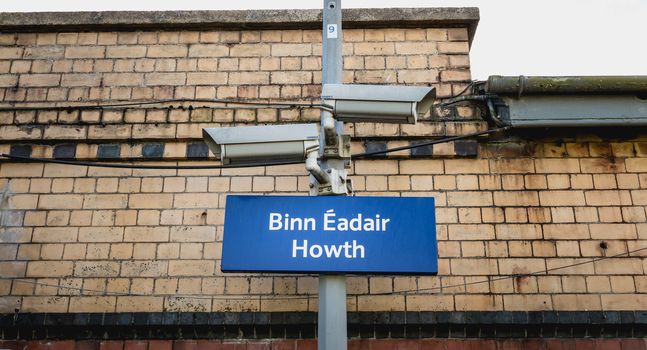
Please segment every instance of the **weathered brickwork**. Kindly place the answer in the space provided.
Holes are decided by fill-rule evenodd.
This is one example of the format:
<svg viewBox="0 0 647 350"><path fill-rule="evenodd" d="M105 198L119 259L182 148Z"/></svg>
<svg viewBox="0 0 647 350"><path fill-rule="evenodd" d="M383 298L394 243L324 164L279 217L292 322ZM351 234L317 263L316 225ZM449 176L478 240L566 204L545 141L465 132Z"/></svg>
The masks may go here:
<svg viewBox="0 0 647 350"><path fill-rule="evenodd" d="M647 136L618 140L576 134L558 140L512 136L492 141L441 144L416 151L400 152L386 158L355 160L351 172L356 196L434 196L437 206L440 273L435 277L385 276L348 276L348 311L436 311L647 310L647 264L644 258L647 246ZM0 312L273 311L317 311L317 277L298 275L221 274L220 257L226 194L245 193L307 195L309 180L302 165L218 170L134 170L2 161L0 165L1 227L0 236ZM0 33L0 100L2 105L61 106L80 103L165 99L240 99L318 101L321 78L321 33L317 30L170 31L166 32ZM202 108L205 103L175 101L155 108L32 110L3 109L0 113L0 152L19 155L84 159L129 158L147 160L146 164L210 164L200 140L202 128L249 124L318 121L319 111L307 108L263 109ZM468 29L450 28L349 29L344 32L344 81L348 83L416 84L436 86L439 99L461 92L470 81ZM354 137L354 152L485 130L488 126L468 107L438 111L417 125L346 124L347 132Z"/></svg>
<svg viewBox="0 0 647 350"><path fill-rule="evenodd" d="M3 87L11 91L4 96L5 101L64 101L82 99L177 98L212 97L263 97L318 98L321 66L321 35L319 30L261 30L255 31L75 33L3 34L0 40L3 46L0 55L2 59ZM467 28L451 29L349 29L344 32L345 80L379 83L438 83L441 79L445 83L459 82L469 80ZM447 94L452 85L444 84L439 92Z"/></svg>
<svg viewBox="0 0 647 350"><path fill-rule="evenodd" d="M591 258L621 254L645 247L646 157L591 157L591 150L601 147L617 150L616 144L588 143L575 155L567 152L551 158L537 154L530 158L359 160L354 163L353 182L358 195L432 196L436 198L440 263L439 277L349 277L349 309L361 311L398 310L632 310L644 305L646 288L642 253L587 264ZM118 170L56 165L3 163L0 169L4 191L2 263L5 277L21 277L17 280L2 280L4 308L31 311L141 311L153 309L206 311L231 309L272 311L283 310L316 310L316 299L271 300L271 295L316 295L316 277L304 276L221 275L219 267L225 194L238 193L306 194L308 180L301 166L220 170ZM500 276L513 276L548 270L543 274L498 280ZM204 297L212 294L236 297L235 301ZM485 155L497 145L483 145L480 154ZM96 296L108 293L125 293L131 296ZM582 262L579 266L563 269L559 267ZM64 287L89 289L85 293ZM241 301L236 299L248 294L253 295ZM542 152L555 145L544 144ZM398 291L415 291L402 296Z"/></svg>

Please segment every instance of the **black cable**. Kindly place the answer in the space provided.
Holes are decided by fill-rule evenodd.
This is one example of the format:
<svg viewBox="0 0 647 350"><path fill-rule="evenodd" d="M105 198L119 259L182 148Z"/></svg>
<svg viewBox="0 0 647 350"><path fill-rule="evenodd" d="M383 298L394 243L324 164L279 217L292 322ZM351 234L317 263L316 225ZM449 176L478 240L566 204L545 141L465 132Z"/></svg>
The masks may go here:
<svg viewBox="0 0 647 350"><path fill-rule="evenodd" d="M146 101L108 103L86 104L58 106L18 106L14 104L10 106L0 106L0 111L22 111L45 110L93 110L107 108L128 107L174 103L210 103L231 104L253 106L262 108L271 107L281 107L294 108L298 107L317 108L333 112L332 106L322 104L290 102L257 102L242 100L220 99L196 99L181 98L179 99L162 99ZM479 81L473 80L459 93L446 99L453 99L461 96ZM177 106L176 109L189 109L194 107ZM166 106L170 108L175 106ZM444 103L439 104L444 106Z"/></svg>
<svg viewBox="0 0 647 350"><path fill-rule="evenodd" d="M2 153L0 156L14 160L61 164L81 166L88 166L109 168L142 169L173 170L219 169L256 167L285 165L302 164L303 160L260 163L239 164L229 165L188 165L184 166L180 165L175 166L169 165L140 165L128 164L106 163L78 161L21 156ZM457 136L416 144L388 149L379 151L360 153L351 155L352 158L361 158L365 157L421 147L464 139L482 135L490 134L502 131L508 130L512 127L502 127L504 128L493 129L480 132Z"/></svg>
<svg viewBox="0 0 647 350"><path fill-rule="evenodd" d="M314 108L331 111L333 107L323 104L288 102L256 102L240 100L218 99L161 99L159 100L145 101L127 102L71 105L61 106L0 106L0 111L22 111L45 110L95 110L97 109L123 107L124 108L138 106L153 105L173 103L210 103L231 104L253 106L261 108L274 107L298 108L296 107ZM188 107L178 106L177 109L188 109L194 107Z"/></svg>
<svg viewBox="0 0 647 350"><path fill-rule="evenodd" d="M631 257L631 254L647 250L647 247L644 247L610 256L605 256L571 264L533 272L516 274L507 276L502 276L490 279L483 280L481 281L467 282L459 284L434 287L415 289L417 290L409 290L389 292L369 294L372 296L379 295L405 294L413 292L428 291L465 287L472 285L495 282L503 280L541 275L554 271L593 263L613 258L623 257L624 256Z"/></svg>
<svg viewBox="0 0 647 350"><path fill-rule="evenodd" d="M361 153L352 155L351 158L361 158L370 156L384 154L404 150L428 146L431 145L449 142L478 136L496 133L497 132L510 130L512 128L508 126L500 128L494 129L463 135L440 139L432 141L420 143L413 145L397 147L379 151Z"/></svg>
<svg viewBox="0 0 647 350"><path fill-rule="evenodd" d="M645 247L609 256L605 256L576 263L530 273L509 275L480 281L469 282L451 285L414 289L416 290L406 290L368 294L350 295L346 298L363 297L370 297L384 295L396 295L436 290L441 291L445 289L464 287L481 284L522 277L541 275L552 271L569 268L625 256L632 257L631 254L647 250L647 247ZM60 289L76 290L81 292L103 293L104 296L150 296L150 295L110 292L79 287L65 286L51 284L27 280L23 277L8 277L0 276L0 280L10 280L15 283L21 283L44 286ZM305 299L316 298L319 296L311 294L285 296L267 295L229 294L231 295L204 296L206 295L175 295L166 297L205 299L236 299L240 298L244 299L269 297L269 299L281 298L290 299ZM44 277L35 277L30 279L46 278Z"/></svg>
<svg viewBox="0 0 647 350"><path fill-rule="evenodd" d="M242 168L270 166L300 164L304 161L287 161L260 163L239 164L229 165L179 165L175 166L169 165L141 165L127 164L105 163L94 162L76 161L55 159L31 157L13 155L1 153L0 156L15 160L26 161L30 161L80 166L88 166L110 168L141 169L174 170L226 169L237 168Z"/></svg>
<svg viewBox="0 0 647 350"><path fill-rule="evenodd" d="M492 98L494 96L488 95L469 95L467 96L459 96L447 99L444 99L443 102L436 104L436 106L447 106L467 101L476 101L483 102L488 100Z"/></svg>
<svg viewBox="0 0 647 350"><path fill-rule="evenodd" d="M474 95L462 96L458 95L448 99L444 99L443 102L438 103L433 105L440 107L445 107L457 104L468 101L471 102L480 102L478 103L473 103L472 105L478 107L483 115L483 110L480 106L484 104L488 111L488 116L495 126L501 126L506 125L497 114L494 106L493 101L496 97L495 95L485 95Z"/></svg>
<svg viewBox="0 0 647 350"><path fill-rule="evenodd" d="M242 100L222 99L176 98L174 99L163 99L143 101L108 103L86 104L58 106L17 106L15 103L10 106L0 106L0 111L17 111L40 110L92 110L106 108L129 107L162 104L175 103L209 103L232 104L254 106L262 108L269 107L281 107L294 108L298 107L317 108L333 112L332 106L318 103L282 102L257 102ZM473 79L464 89L457 94L451 96L449 99L455 98L463 95L479 81ZM182 109L193 108L192 106L186 107L180 105L175 108Z"/></svg>
<svg viewBox="0 0 647 350"><path fill-rule="evenodd" d="M477 80L472 80L462 91L457 94L450 97L448 98L455 98L460 96L464 94L478 82Z"/></svg>

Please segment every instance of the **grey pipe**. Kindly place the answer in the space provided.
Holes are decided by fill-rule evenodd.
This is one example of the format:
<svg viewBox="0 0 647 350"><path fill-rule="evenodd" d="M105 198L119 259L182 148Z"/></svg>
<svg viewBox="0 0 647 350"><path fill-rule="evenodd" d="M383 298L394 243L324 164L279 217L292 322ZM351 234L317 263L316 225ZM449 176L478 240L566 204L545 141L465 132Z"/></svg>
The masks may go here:
<svg viewBox="0 0 647 350"><path fill-rule="evenodd" d="M647 76L532 76L528 77L524 76L490 76L485 86L485 90L488 94L507 95L514 95L518 96L527 95L578 94L598 94L602 95L607 94L630 94L643 95L647 94Z"/></svg>

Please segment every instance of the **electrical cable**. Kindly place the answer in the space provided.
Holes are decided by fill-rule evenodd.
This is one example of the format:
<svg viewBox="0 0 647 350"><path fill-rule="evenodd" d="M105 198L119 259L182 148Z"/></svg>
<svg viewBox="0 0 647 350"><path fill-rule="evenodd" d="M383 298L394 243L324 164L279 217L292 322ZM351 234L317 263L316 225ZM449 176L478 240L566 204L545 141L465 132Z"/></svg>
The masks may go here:
<svg viewBox="0 0 647 350"><path fill-rule="evenodd" d="M455 104L467 101L476 101L483 102L488 100L492 98L494 96L486 95L469 95L467 96L459 96L447 99L446 99L442 102L434 105L437 106L446 106Z"/></svg>
<svg viewBox="0 0 647 350"><path fill-rule="evenodd" d="M300 160L259 163L224 165L179 165L175 166L167 165L141 165L92 162L32 157L13 155L4 153L0 153L0 156L14 160L59 164L81 166L88 166L110 168L141 169L172 170L221 169L242 168L268 166L291 165L304 163ZM501 127L503 128L494 129L468 134L450 137L416 144L377 151L353 154L351 158L361 158L421 147L464 139L509 130L511 127Z"/></svg>
<svg viewBox="0 0 647 350"><path fill-rule="evenodd" d="M108 108L124 108L142 106L157 105L173 103L209 103L231 105L229 104L238 105L250 106L250 108L266 108L270 107L289 108L313 108L325 110L333 112L333 107L325 104L317 103L289 102L269 102L225 99L187 98L175 98L171 99L163 99L139 101L108 103L84 104L79 104L56 106L45 106L19 105L19 103L14 103L9 106L0 106L0 111L27 111L50 110L92 110ZM472 87L480 81L473 80L461 91L447 99L456 98L463 95ZM191 109L200 107L186 106L167 106L163 108Z"/></svg>
<svg viewBox="0 0 647 350"><path fill-rule="evenodd" d="M450 97L448 98L455 98L460 96L464 94L477 83L480 82L477 80L472 80L464 89L457 94Z"/></svg>
<svg viewBox="0 0 647 350"><path fill-rule="evenodd" d="M142 165L128 164L108 163L77 161L56 159L32 157L13 155L1 153L0 156L15 160L35 162L49 163L69 165L80 166L86 166L110 168L141 169L172 170L197 170L220 169L248 168L250 167L271 166L301 164L304 162L302 161L284 161L261 163L238 164L228 165L179 165L175 166L169 165Z"/></svg>
<svg viewBox="0 0 647 350"><path fill-rule="evenodd" d="M490 119L496 127L501 127L505 124L497 114L496 109L493 100L497 97L494 95L473 95L463 96L457 95L457 96L447 99L440 103L433 105L435 106L444 107L468 101L471 102L479 102L487 107L488 115ZM478 108L482 111L478 104L472 104Z"/></svg>
<svg viewBox="0 0 647 350"><path fill-rule="evenodd" d="M333 112L333 107L323 104L292 102L256 102L241 100L219 99L160 99L158 100L127 102L88 104L71 105L61 106L16 106L15 104L11 106L0 106L0 111L27 111L50 110L93 110L107 108L124 108L140 106L156 105L174 103L206 103L229 104L250 106L250 108L266 108L271 107L294 108L314 108ZM177 109L190 109L195 108L192 106L186 107L178 105ZM174 108L174 106L167 106L166 108Z"/></svg>
<svg viewBox="0 0 647 350"><path fill-rule="evenodd" d="M288 300L315 299L319 296L314 294L296 295L290 295L280 296L255 294L257 295L243 294L215 295L216 296L193 295L163 295L137 294L113 292L109 292L79 287L65 286L56 285L40 282L25 280L20 278L0 277L0 280L11 280L12 282L43 286L52 288L72 290L91 293L103 293L99 295L95 294L86 295L90 296L158 296L176 298L218 300L218 299L233 300L249 300L253 298L266 298L266 300ZM462 283L458 284L398 291L366 294L351 295L346 298L363 297L368 297L390 295L397 295L422 292L439 291L441 295L443 289L458 288L510 279L540 275L550 272L593 263L600 261L627 256L632 258L631 254L647 250L647 247L644 247L613 255L596 258L585 261L524 274L517 274L478 281Z"/></svg>
<svg viewBox="0 0 647 350"><path fill-rule="evenodd" d="M376 155L384 154L399 151L417 148L432 145L460 140L473 137L491 134L503 131L511 130L511 127L507 126L500 128L462 135L445 138L411 145L392 148L384 150L369 152L354 154L350 156L353 158L361 158Z"/></svg>
<svg viewBox="0 0 647 350"><path fill-rule="evenodd" d="M205 103L243 105L252 108L266 108L270 107L289 108L314 108L334 112L333 107L325 104L317 103L287 102L256 102L244 100L220 99L206 99L196 98L192 99L186 98L178 98L174 99L164 99L128 102L65 105L59 106L36 106L30 105L28 106L13 104L9 106L0 106L0 111L27 111L50 110L92 110L108 108L124 108L142 106L157 105L173 103ZM451 99L459 97L463 95L479 81L473 79L462 91L445 99ZM167 106L163 108L189 109L200 108L191 106Z"/></svg>
<svg viewBox="0 0 647 350"><path fill-rule="evenodd" d="M504 276L480 281L468 282L460 284L436 287L424 288L413 290L392 292L387 294L406 294L410 292L428 291L435 290L439 290L451 288L465 287L472 285L495 282L508 279L512 279L522 277L527 277L541 275L554 271L593 263L604 260L625 256L631 257L631 254L642 251L647 250L647 247L637 249L609 256L602 257L558 267L527 273L516 274L509 276ZM378 293L372 295L380 295Z"/></svg>

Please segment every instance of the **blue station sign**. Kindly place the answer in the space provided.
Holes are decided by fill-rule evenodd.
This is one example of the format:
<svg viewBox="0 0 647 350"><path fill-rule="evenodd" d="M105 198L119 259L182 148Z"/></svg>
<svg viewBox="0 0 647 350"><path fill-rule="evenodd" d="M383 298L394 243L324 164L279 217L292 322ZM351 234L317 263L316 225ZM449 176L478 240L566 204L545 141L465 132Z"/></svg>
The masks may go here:
<svg viewBox="0 0 647 350"><path fill-rule="evenodd" d="M437 274L438 267L434 199L427 197L350 197L334 196L312 197L276 196L245 196L231 195L227 197L221 267L223 272L278 272L301 273L336 273Z"/></svg>

